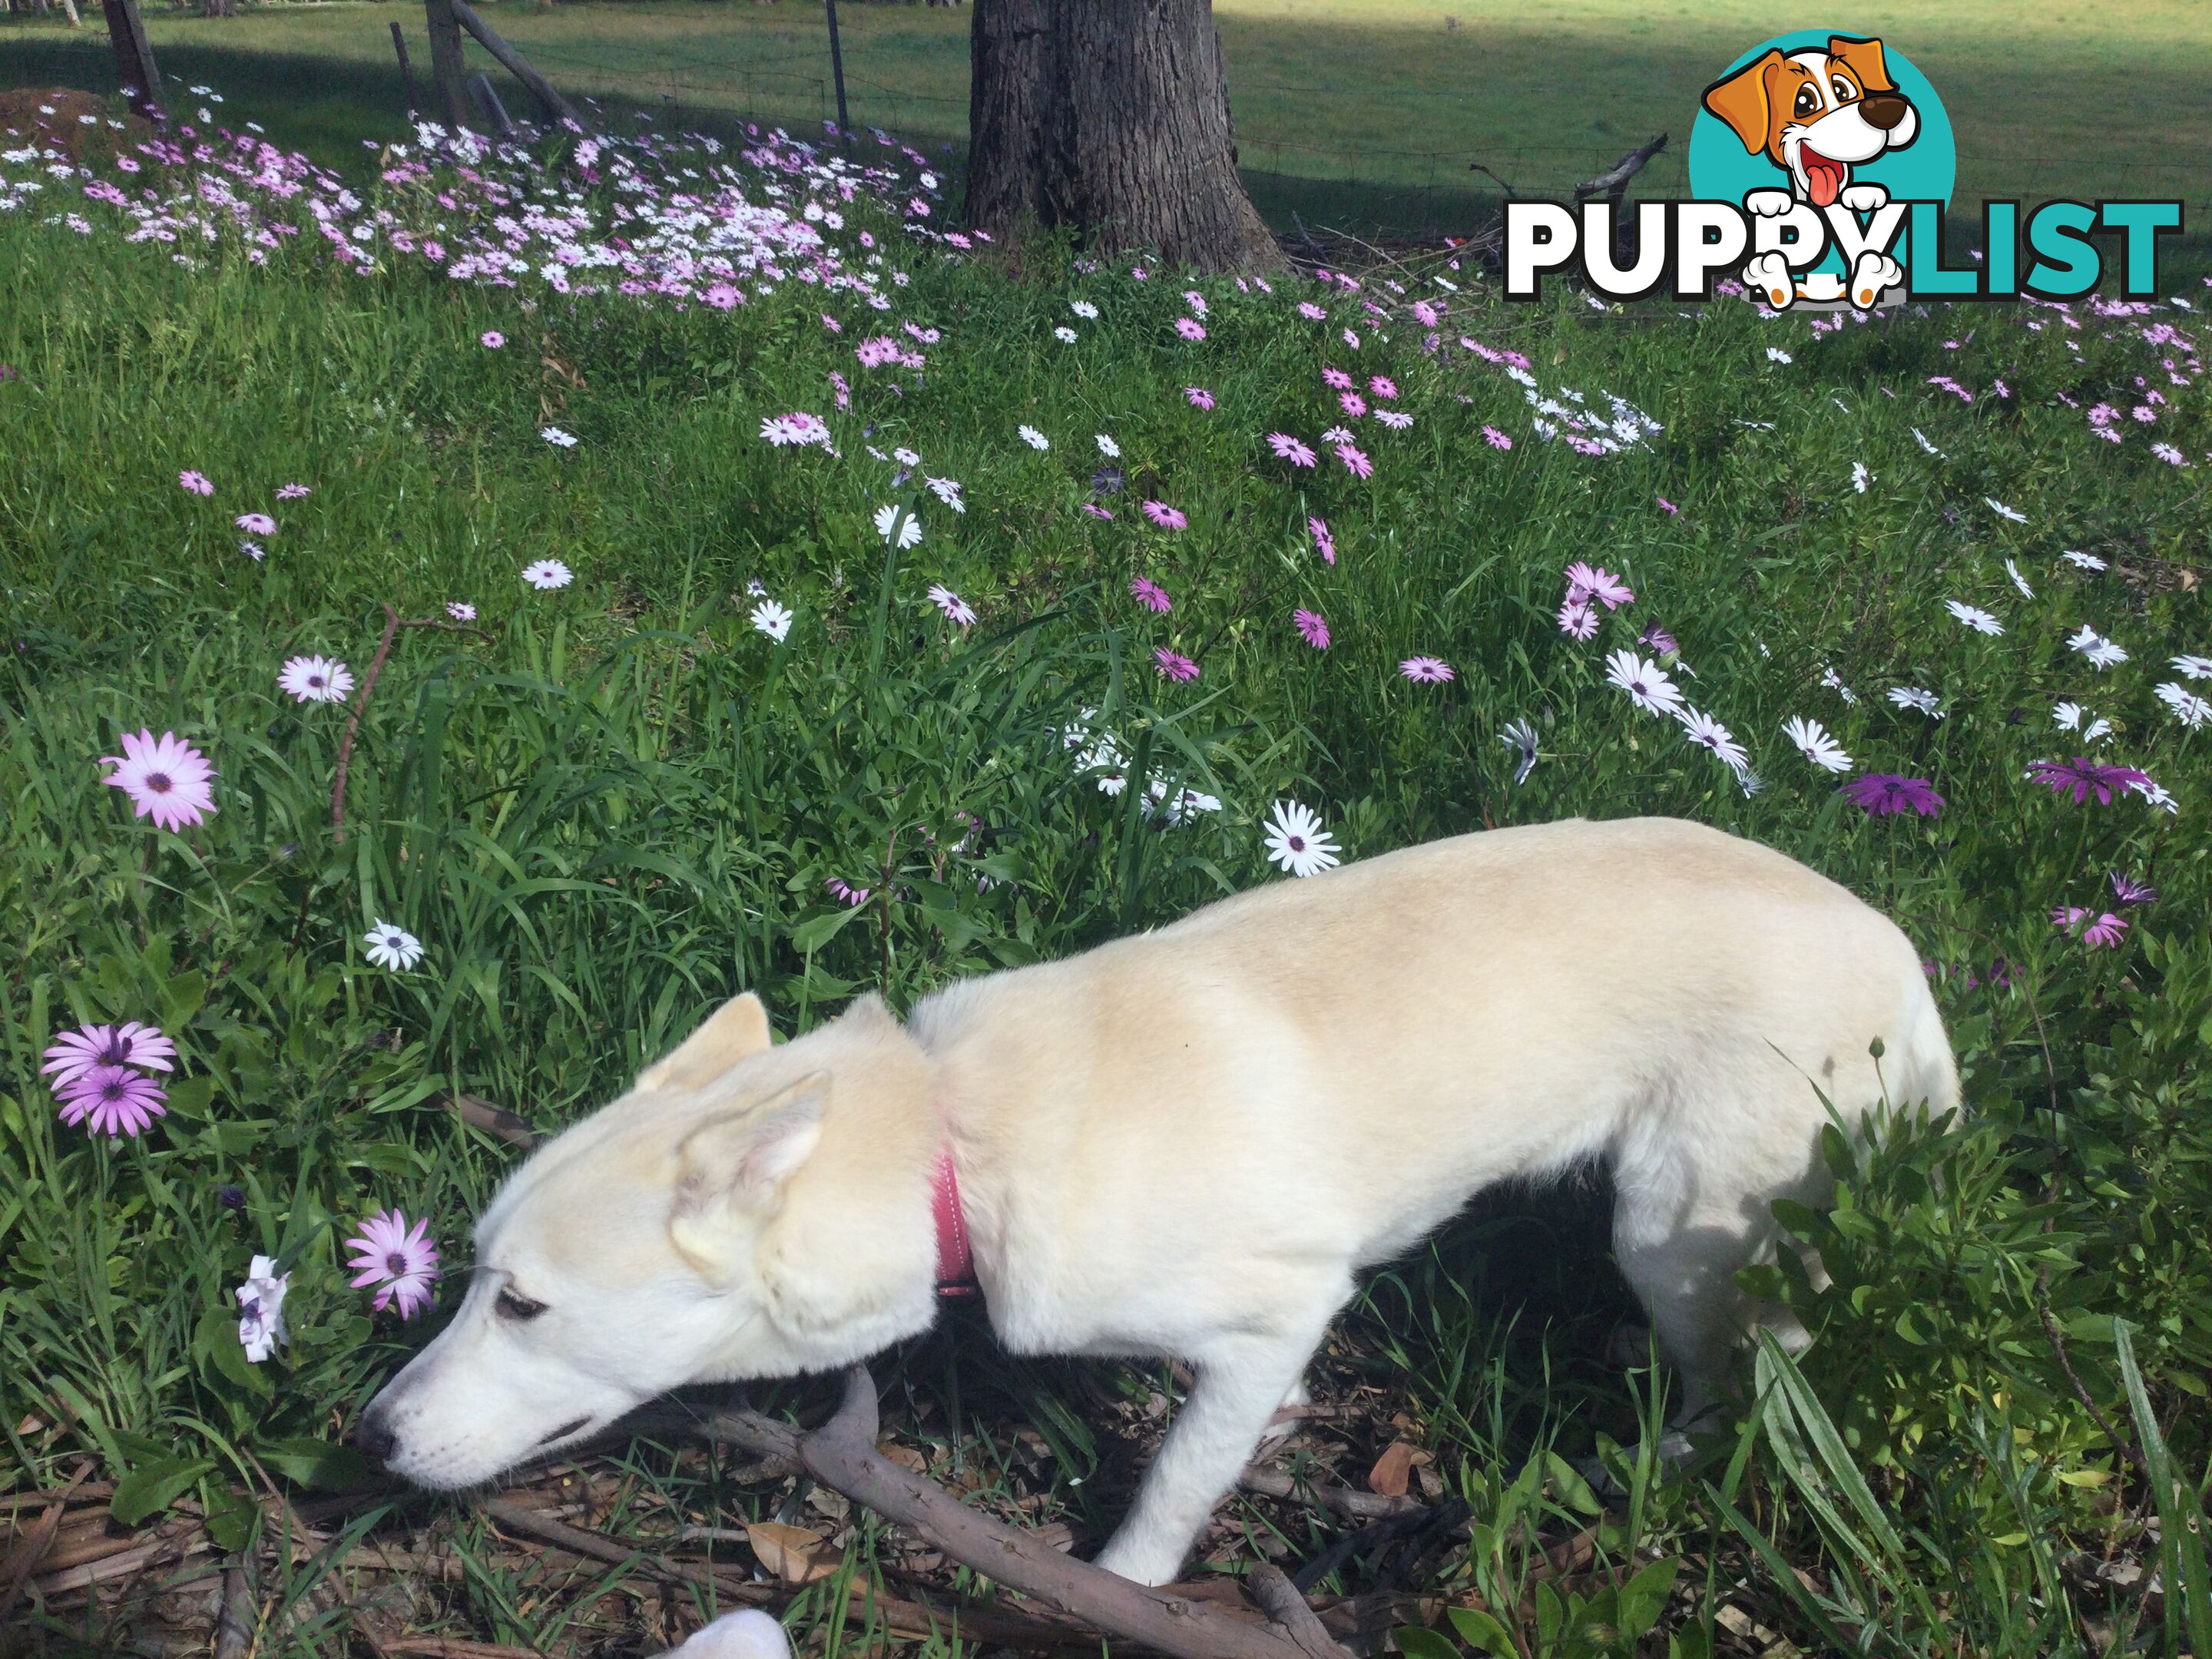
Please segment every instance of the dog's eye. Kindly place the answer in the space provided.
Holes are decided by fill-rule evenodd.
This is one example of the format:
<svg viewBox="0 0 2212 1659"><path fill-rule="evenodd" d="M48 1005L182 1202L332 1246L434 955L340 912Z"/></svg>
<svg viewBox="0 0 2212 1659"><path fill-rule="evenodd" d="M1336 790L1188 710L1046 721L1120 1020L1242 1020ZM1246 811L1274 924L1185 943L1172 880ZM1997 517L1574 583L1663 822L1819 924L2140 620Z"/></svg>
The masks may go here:
<svg viewBox="0 0 2212 1659"><path fill-rule="evenodd" d="M520 1322L534 1319L546 1311L546 1304L521 1296L511 1289L501 1289L496 1301L496 1310L501 1317Z"/></svg>
<svg viewBox="0 0 2212 1659"><path fill-rule="evenodd" d="M1857 96L1856 89L1847 81L1840 77L1832 79L1832 90L1839 104L1850 101Z"/></svg>
<svg viewBox="0 0 2212 1659"><path fill-rule="evenodd" d="M1808 115L1817 112L1820 106L1817 91L1810 85L1801 86L1795 100L1794 113L1800 116Z"/></svg>

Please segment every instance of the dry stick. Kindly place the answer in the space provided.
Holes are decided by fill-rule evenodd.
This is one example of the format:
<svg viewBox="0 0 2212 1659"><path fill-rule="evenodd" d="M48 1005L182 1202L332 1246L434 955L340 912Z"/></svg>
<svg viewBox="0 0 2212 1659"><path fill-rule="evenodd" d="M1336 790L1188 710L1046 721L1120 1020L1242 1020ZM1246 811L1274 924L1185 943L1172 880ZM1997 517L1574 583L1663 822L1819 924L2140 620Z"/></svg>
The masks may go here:
<svg viewBox="0 0 2212 1659"><path fill-rule="evenodd" d="M877 1449L877 1389L865 1364L848 1371L844 1400L828 1425L807 1433L750 1411L718 1413L706 1424L708 1433L731 1439L761 1455L795 1455L816 1480L894 1522L908 1526L950 1558L1013 1589L1039 1599L1103 1631L1183 1659L1349 1659L1335 1643L1316 1648L1278 1624L1261 1626L1171 1592L1132 1583L1091 1564L1071 1559L1034 1537L967 1507L945 1489L885 1458Z"/></svg>
<svg viewBox="0 0 2212 1659"><path fill-rule="evenodd" d="M472 634L489 642L492 636L481 629L428 618L404 620L388 602L383 606L388 619L374 655L366 671L338 750L332 795L332 821L335 841L342 845L344 838L343 809L351 754L360 725L397 634L401 629L423 629Z"/></svg>
<svg viewBox="0 0 2212 1659"><path fill-rule="evenodd" d="M1618 203L1632 178L1660 151L1666 148L1669 137L1664 131L1643 146L1629 152L1611 169L1575 186L1572 198L1578 204L1592 196L1605 195Z"/></svg>

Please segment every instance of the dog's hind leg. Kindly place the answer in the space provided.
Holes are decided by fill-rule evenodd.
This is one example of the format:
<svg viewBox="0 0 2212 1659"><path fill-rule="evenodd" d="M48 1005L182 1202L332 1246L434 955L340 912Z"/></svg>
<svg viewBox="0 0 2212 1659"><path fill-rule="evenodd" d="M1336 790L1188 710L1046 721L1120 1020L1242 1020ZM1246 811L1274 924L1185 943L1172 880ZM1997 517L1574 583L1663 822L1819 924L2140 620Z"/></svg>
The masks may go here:
<svg viewBox="0 0 2212 1659"><path fill-rule="evenodd" d="M1144 1480L1132 1510L1097 1559L1097 1565L1143 1584L1171 1583L1219 1498L1229 1491L1251 1456L1274 1411L1295 1389L1325 1326L1325 1316L1289 1340L1243 1336L1195 1363L1196 1379L1186 1402Z"/></svg>

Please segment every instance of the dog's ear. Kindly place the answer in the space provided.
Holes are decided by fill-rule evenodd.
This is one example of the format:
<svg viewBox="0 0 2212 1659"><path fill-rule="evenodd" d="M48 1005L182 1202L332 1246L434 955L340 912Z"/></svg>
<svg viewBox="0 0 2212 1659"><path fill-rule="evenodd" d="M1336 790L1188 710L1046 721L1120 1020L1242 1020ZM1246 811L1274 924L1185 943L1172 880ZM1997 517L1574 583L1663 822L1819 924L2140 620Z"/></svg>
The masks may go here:
<svg viewBox="0 0 2212 1659"><path fill-rule="evenodd" d="M738 1061L770 1048L771 1037L764 1007L757 995L749 991L728 1000L674 1051L640 1073L635 1087L647 1092L697 1088L712 1080Z"/></svg>
<svg viewBox="0 0 2212 1659"><path fill-rule="evenodd" d="M733 1226L733 1212L757 1217L774 1211L790 1177L807 1161L818 1144L831 1080L828 1073L818 1071L763 1101L710 1119L691 1132L678 1146L679 1170L669 1233L677 1252L704 1275L716 1279L726 1272L734 1252L749 1247L748 1230Z"/></svg>
<svg viewBox="0 0 2212 1659"><path fill-rule="evenodd" d="M1832 35L1828 41L1827 56L1844 64L1865 93L1889 93L1897 90L1887 72L1883 46L1880 39L1856 39Z"/></svg>
<svg viewBox="0 0 2212 1659"><path fill-rule="evenodd" d="M1766 149L1771 134L1771 108L1768 80L1769 71L1786 61L1779 50L1770 49L1765 55L1705 88L1702 100L1704 107L1730 127L1750 154L1758 154Z"/></svg>

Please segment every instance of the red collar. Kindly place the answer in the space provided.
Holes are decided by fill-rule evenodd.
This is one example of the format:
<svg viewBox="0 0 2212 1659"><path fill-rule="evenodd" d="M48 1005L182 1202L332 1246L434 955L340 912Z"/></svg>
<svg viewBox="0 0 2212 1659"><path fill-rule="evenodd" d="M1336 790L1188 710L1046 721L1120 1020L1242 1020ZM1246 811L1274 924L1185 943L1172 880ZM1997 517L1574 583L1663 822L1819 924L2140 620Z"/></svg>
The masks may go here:
<svg viewBox="0 0 2212 1659"><path fill-rule="evenodd" d="M933 1172L933 1213L936 1239L936 1292L941 1298L979 1295L980 1286L975 1276L969 1237L963 1210L952 1155L949 1146L939 1152Z"/></svg>

